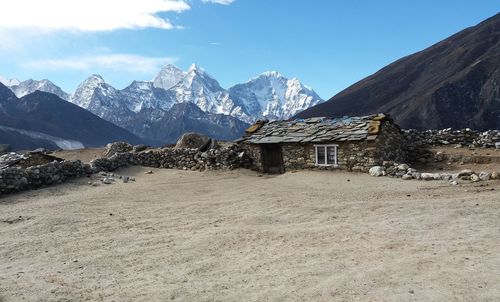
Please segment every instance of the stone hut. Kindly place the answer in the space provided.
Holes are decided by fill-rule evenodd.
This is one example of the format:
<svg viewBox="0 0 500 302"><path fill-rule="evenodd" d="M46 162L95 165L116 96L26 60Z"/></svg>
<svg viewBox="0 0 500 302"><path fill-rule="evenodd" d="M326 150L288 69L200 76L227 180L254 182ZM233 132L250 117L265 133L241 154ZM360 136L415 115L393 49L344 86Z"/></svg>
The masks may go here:
<svg viewBox="0 0 500 302"><path fill-rule="evenodd" d="M283 121L259 121L247 129L245 136L236 141L243 147L254 162L254 169L267 173L282 173L288 169L308 169L312 168L329 169L345 169L351 171L367 171L373 166L382 164L384 160L402 162L406 160L406 140L400 129L387 114L380 114L360 117L327 118L321 117Z"/></svg>

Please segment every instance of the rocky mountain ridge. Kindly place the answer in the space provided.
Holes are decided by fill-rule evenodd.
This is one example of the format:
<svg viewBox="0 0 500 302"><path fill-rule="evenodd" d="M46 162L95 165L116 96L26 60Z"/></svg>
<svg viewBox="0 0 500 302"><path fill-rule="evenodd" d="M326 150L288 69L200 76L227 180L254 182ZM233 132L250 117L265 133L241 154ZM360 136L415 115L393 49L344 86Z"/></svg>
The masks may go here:
<svg viewBox="0 0 500 302"><path fill-rule="evenodd" d="M339 117L347 115L356 116L382 112L389 113L402 128L431 129L451 128L455 129L468 128L479 130L500 129L500 13L474 26L466 29L426 49L403 58L383 68L374 74L358 82L339 93L326 102L310 108L296 116L303 118L318 116L326 116Z"/></svg>

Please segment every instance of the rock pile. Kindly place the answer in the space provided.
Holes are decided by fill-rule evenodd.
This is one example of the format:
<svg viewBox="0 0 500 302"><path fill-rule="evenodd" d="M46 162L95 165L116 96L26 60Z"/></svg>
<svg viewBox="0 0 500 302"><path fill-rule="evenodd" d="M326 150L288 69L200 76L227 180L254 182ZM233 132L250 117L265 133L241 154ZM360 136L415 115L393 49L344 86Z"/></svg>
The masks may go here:
<svg viewBox="0 0 500 302"><path fill-rule="evenodd" d="M381 166L374 166L369 171L369 175L376 177L384 176L395 177L405 180L409 180L413 179L430 181L431 180L441 180L450 181L451 184L456 185L459 180L464 181L478 182L479 181L486 181L492 179L500 179L500 173L496 172L484 172L477 173L472 170L468 169L463 170L457 173L424 173L410 167L406 164L400 164L387 161Z"/></svg>

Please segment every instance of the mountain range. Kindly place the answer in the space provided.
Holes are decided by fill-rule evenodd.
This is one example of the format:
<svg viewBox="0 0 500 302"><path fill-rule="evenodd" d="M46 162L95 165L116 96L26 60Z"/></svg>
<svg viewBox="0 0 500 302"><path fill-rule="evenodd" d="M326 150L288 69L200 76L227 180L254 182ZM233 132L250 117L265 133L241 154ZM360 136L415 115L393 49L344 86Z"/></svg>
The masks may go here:
<svg viewBox="0 0 500 302"><path fill-rule="evenodd" d="M475 26L462 31L424 50L401 59L383 68L374 74L354 84L325 102L299 113L296 117L304 118L316 116L329 116L338 117L348 115L365 115L380 112L390 113L397 123L404 128L430 129L455 128L471 128L480 130L500 129L500 13Z"/></svg>
<svg viewBox="0 0 500 302"><path fill-rule="evenodd" d="M145 143L144 140L117 126L100 118L92 113L62 99L55 94L37 91L19 98L8 88L0 83L0 139L3 144L8 144L14 149L30 149L42 147L53 149L57 148L70 149L101 146L113 141L125 141L135 144Z"/></svg>
<svg viewBox="0 0 500 302"><path fill-rule="evenodd" d="M297 79L288 79L276 71L266 72L244 83L225 89L203 69L194 64L185 72L172 65L165 65L152 81L134 81L128 86L120 90L107 83L100 75L92 75L80 84L74 93L68 94L48 80L29 80L21 82L14 80L3 80L19 98L39 90L52 93L74 104L143 138L163 143L173 143L187 129L209 135L219 139L231 140L240 137L248 125L259 119L287 119L307 108L324 101L309 87L304 85ZM177 124L182 119L182 125Z"/></svg>

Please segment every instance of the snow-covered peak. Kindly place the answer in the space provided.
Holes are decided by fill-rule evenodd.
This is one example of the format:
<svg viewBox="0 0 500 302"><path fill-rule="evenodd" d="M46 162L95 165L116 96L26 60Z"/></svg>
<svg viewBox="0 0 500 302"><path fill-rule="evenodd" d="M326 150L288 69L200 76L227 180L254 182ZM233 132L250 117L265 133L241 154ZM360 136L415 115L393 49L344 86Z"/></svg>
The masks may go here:
<svg viewBox="0 0 500 302"><path fill-rule="evenodd" d="M280 73L276 71L267 71L258 76L260 77L264 77L279 78L283 78L283 75Z"/></svg>
<svg viewBox="0 0 500 302"><path fill-rule="evenodd" d="M234 86L229 89L231 95L237 102L243 106L249 115L255 118L280 119L287 119L300 112L323 101L315 92L304 85L296 78L290 79L285 78L281 73L274 71L267 71L243 84L239 84Z"/></svg>
<svg viewBox="0 0 500 302"><path fill-rule="evenodd" d="M200 67L196 64L194 63L189 67L188 72L194 72L192 71L203 72L201 73L205 72L203 68Z"/></svg>
<svg viewBox="0 0 500 302"><path fill-rule="evenodd" d="M154 87L163 89L167 90L171 88L181 81L185 74L185 73L174 65L168 64L163 67L153 80Z"/></svg>
<svg viewBox="0 0 500 302"><path fill-rule="evenodd" d="M0 83L4 84L4 85L9 87L12 86L19 85L20 83L21 82L17 79L11 79L0 76Z"/></svg>
<svg viewBox="0 0 500 302"><path fill-rule="evenodd" d="M93 74L85 80L82 84L88 85L92 85L97 86L97 85L106 83L102 76L98 74Z"/></svg>
<svg viewBox="0 0 500 302"><path fill-rule="evenodd" d="M110 85L106 83L102 76L97 74L93 74L79 85L74 93L70 98L71 102L83 108L88 109L96 95L99 95L103 97L113 97L117 94L117 90Z"/></svg>
<svg viewBox="0 0 500 302"><path fill-rule="evenodd" d="M63 99L67 100L70 96L59 87L54 84L49 80L45 79L39 81L37 80L29 79L20 83L18 80L11 80L10 83L13 84L9 86L10 88L16 95L19 98L32 93L36 91L41 91L54 94L58 96Z"/></svg>

